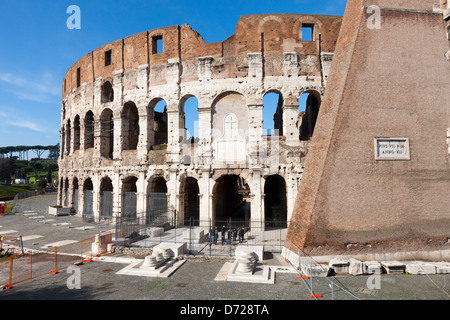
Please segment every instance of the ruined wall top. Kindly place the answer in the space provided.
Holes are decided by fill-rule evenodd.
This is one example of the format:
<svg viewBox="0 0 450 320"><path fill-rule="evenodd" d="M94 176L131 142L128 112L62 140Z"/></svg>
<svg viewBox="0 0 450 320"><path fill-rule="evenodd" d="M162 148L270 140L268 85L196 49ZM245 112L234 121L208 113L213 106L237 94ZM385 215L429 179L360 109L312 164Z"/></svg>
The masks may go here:
<svg viewBox="0 0 450 320"><path fill-rule="evenodd" d="M334 52L343 17L316 15L288 14L266 14L264 15L251 15L241 16L236 27L235 34L222 42L208 43L194 30L188 24L170 26L136 34L107 44L87 54L73 65L66 74L63 81L63 100L74 90L84 83L91 83L99 78L106 79L114 77L115 72L119 70L124 73L135 70L145 65L150 69L173 62L197 61L203 57L220 58L224 59L224 68L218 68L217 73L221 73L220 78L245 77L248 68L247 53L263 53L268 56L273 55L280 55L284 52L296 52L300 57L313 54L320 55L320 52ZM312 40L307 41L303 39L302 26L312 28ZM162 39L163 49L158 48Z"/></svg>

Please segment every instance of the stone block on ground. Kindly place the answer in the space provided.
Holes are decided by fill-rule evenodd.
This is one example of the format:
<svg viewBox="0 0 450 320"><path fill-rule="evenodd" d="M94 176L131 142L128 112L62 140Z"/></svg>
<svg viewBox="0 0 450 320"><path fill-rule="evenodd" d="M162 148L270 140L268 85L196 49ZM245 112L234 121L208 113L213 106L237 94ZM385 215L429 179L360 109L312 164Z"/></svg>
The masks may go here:
<svg viewBox="0 0 450 320"><path fill-rule="evenodd" d="M310 277L326 277L328 276L330 271L330 267L328 265L320 264L302 264L300 268L303 275Z"/></svg>
<svg viewBox="0 0 450 320"><path fill-rule="evenodd" d="M362 262L358 260L354 259L350 259L349 262L349 274L354 275L361 275L365 274L365 264Z"/></svg>
<svg viewBox="0 0 450 320"><path fill-rule="evenodd" d="M193 243L200 243L204 241L205 239L205 231L202 229L198 229L192 228L194 229L184 231L183 235L183 239L187 241L191 241Z"/></svg>
<svg viewBox="0 0 450 320"><path fill-rule="evenodd" d="M436 274L436 267L434 264L421 262L412 262L410 263L406 263L405 266L405 271L410 274L418 275L425 274Z"/></svg>
<svg viewBox="0 0 450 320"><path fill-rule="evenodd" d="M333 259L329 261L329 267L333 269L336 274L348 274L349 272L349 264L350 264L348 260L337 259Z"/></svg>
<svg viewBox="0 0 450 320"><path fill-rule="evenodd" d="M382 268L381 264L377 261L366 261L365 263L364 261L366 272L366 274L381 274L382 272Z"/></svg>
<svg viewBox="0 0 450 320"><path fill-rule="evenodd" d="M405 264L401 262L397 261L381 261L381 264L382 266L385 270L387 274L403 274L405 271Z"/></svg>
<svg viewBox="0 0 450 320"><path fill-rule="evenodd" d="M159 237L163 235L164 233L164 228L158 227L151 227L146 230L146 234L151 237Z"/></svg>
<svg viewBox="0 0 450 320"><path fill-rule="evenodd" d="M450 274L450 263L443 262L439 262L435 264L436 266L436 273L439 274Z"/></svg>

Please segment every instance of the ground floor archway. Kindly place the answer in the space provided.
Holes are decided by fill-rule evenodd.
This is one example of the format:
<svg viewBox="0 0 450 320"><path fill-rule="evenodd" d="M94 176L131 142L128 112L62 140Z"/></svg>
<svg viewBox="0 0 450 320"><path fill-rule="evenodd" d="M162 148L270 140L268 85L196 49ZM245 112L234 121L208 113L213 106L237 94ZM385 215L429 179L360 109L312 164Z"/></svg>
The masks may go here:
<svg viewBox="0 0 450 320"><path fill-rule="evenodd" d="M266 229L279 228L287 228L287 204L286 183L283 177L279 175L273 175L268 177L267 178L264 187L264 215L265 227Z"/></svg>
<svg viewBox="0 0 450 320"><path fill-rule="evenodd" d="M216 225L231 221L237 224L249 226L250 220L251 219L250 212L251 212L250 201L247 201L250 193L250 188L243 178L237 175L226 175L219 178L216 182L213 192L213 220Z"/></svg>

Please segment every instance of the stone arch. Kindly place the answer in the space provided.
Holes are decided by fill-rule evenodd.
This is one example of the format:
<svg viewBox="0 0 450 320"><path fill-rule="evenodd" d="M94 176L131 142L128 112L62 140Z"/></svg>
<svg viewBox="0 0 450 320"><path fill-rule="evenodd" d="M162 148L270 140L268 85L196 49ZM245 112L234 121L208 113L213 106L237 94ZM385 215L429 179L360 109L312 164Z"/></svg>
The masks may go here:
<svg viewBox="0 0 450 320"><path fill-rule="evenodd" d="M83 184L84 204L83 214L86 216L93 216L93 185L92 180L89 176L84 180Z"/></svg>
<svg viewBox="0 0 450 320"><path fill-rule="evenodd" d="M295 24L295 26L298 31L298 40L299 40L303 41L304 37L303 36L303 32L302 28L305 27L311 27L314 29L312 30L313 34L312 41L315 41L320 39L321 34L323 25L321 21L315 17L311 16L304 16L297 20Z"/></svg>
<svg viewBox="0 0 450 320"><path fill-rule="evenodd" d="M110 81L105 81L101 87L101 103L106 103L115 101L114 100L114 91L112 85Z"/></svg>
<svg viewBox="0 0 450 320"><path fill-rule="evenodd" d="M283 108L284 100L283 95L281 91L277 89L269 89L264 93L263 100L263 126L264 132L267 132L267 135L283 136ZM270 121L272 123L266 123Z"/></svg>
<svg viewBox="0 0 450 320"><path fill-rule="evenodd" d="M106 176L101 179L100 184L99 196L100 202L100 216L105 219L112 219L113 213L113 195L114 189L112 181L108 176Z"/></svg>
<svg viewBox="0 0 450 320"><path fill-rule="evenodd" d="M147 189L147 197L146 220L147 224L153 223L158 221L161 222L166 222L168 219L168 200L167 193L168 191L166 179L161 175L158 174L151 177L148 184Z"/></svg>
<svg viewBox="0 0 450 320"><path fill-rule="evenodd" d="M271 16L267 16L260 20L258 27L258 33L263 33L265 32L264 27L265 23L269 21L275 21L281 24L283 24L283 20L279 17L274 15L269 15Z"/></svg>
<svg viewBox="0 0 450 320"><path fill-rule="evenodd" d="M114 123L113 112L110 108L105 108L102 112L100 116L100 155L108 159L113 159L114 143Z"/></svg>
<svg viewBox="0 0 450 320"><path fill-rule="evenodd" d="M309 140L313 135L318 117L321 103L321 96L319 92L315 90L307 90L300 95L299 100L299 111L297 123L297 127L299 131L300 140Z"/></svg>
<svg viewBox="0 0 450 320"><path fill-rule="evenodd" d="M74 177L72 181L72 186L73 186L72 190L73 204L73 208L76 214L78 213L79 193L79 182L77 177Z"/></svg>
<svg viewBox="0 0 450 320"><path fill-rule="evenodd" d="M156 97L151 100L147 107L147 138L149 142L150 148L156 145L166 145L168 142L168 125L167 104L166 100L160 97Z"/></svg>
<svg viewBox="0 0 450 320"><path fill-rule="evenodd" d="M137 218L137 184L138 178L132 175L130 175L122 179L122 189L121 187L122 195L122 218L132 219L132 220Z"/></svg>
<svg viewBox="0 0 450 320"><path fill-rule="evenodd" d="M250 193L250 188L245 179L238 175L234 174L226 174L219 177L213 187L213 219L215 225L222 225L230 220L239 226L244 225L249 225L250 217L250 202L246 200Z"/></svg>
<svg viewBox="0 0 450 320"><path fill-rule="evenodd" d="M70 119L67 120L66 129L66 153L69 154L71 153L71 133L72 129L71 127L71 123Z"/></svg>
<svg viewBox="0 0 450 320"><path fill-rule="evenodd" d="M282 19L276 16L269 16L262 19L258 26L259 32L261 39L261 52L264 54L270 54L275 53L280 51L282 44L282 37L279 36L282 31L284 24ZM271 28L266 28L268 24Z"/></svg>
<svg viewBox="0 0 450 320"><path fill-rule="evenodd" d="M181 99L179 104L180 120L180 129L184 130L183 140L192 139L198 138L199 133L198 130L198 124L199 118L198 109L199 103L198 99L195 95L189 94L185 94Z"/></svg>
<svg viewBox="0 0 450 320"><path fill-rule="evenodd" d="M265 178L264 189L264 215L265 227L266 229L281 228L287 228L287 192L286 181L281 175L275 174L276 175L271 175Z"/></svg>
<svg viewBox="0 0 450 320"><path fill-rule="evenodd" d="M74 151L76 151L80 149L81 141L81 133L80 120L80 116L78 115L76 115L74 119L74 138L73 136L74 142Z"/></svg>
<svg viewBox="0 0 450 320"><path fill-rule="evenodd" d="M95 126L94 115L92 111L88 111L85 116L84 123L84 150L95 147L94 146L94 138Z"/></svg>
<svg viewBox="0 0 450 320"><path fill-rule="evenodd" d="M180 194L182 197L180 203L180 213L184 220L184 224L187 225L198 226L200 217L200 199L199 195L200 191L198 183L198 179L190 176L186 176L183 180L180 185Z"/></svg>
<svg viewBox="0 0 450 320"><path fill-rule="evenodd" d="M127 101L124 105L121 112L122 126L121 130L122 132L122 150L136 150L138 145L140 129L139 124L139 115L137 107L135 103L131 101Z"/></svg>

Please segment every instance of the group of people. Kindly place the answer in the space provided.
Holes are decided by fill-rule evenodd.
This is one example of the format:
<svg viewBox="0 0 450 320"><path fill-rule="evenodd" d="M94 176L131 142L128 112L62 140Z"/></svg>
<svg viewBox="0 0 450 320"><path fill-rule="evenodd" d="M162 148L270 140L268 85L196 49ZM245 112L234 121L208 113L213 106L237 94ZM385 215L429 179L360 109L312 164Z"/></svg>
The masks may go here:
<svg viewBox="0 0 450 320"><path fill-rule="evenodd" d="M216 244L216 246L219 239L219 234L221 237L221 243L222 245L227 244L231 244L233 240L235 242L238 240L239 243L242 243L244 240L244 236L247 230L244 226L237 228L239 229L233 228L227 228L224 224L220 230L220 232L218 227L213 228L215 229L210 228L209 233L209 242L212 244Z"/></svg>

